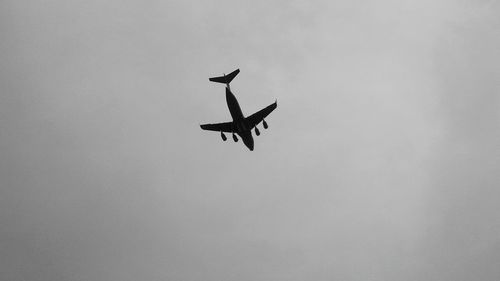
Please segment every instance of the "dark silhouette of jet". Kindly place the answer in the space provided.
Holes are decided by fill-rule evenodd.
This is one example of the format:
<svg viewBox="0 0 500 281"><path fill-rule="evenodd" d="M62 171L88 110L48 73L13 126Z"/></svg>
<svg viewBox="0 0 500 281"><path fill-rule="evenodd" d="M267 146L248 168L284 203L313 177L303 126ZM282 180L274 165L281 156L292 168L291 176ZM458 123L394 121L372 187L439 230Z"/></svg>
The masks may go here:
<svg viewBox="0 0 500 281"><path fill-rule="evenodd" d="M223 132L232 133L232 135L234 142L238 141L236 134L240 136L246 146L253 152L254 146L254 141L252 135L252 130L255 126L255 133L258 137L260 133L257 126L261 121L265 130L269 127L264 118L268 115L277 107L277 101L261 110L247 117L244 116L237 100L231 91L229 84L241 70L238 69L229 74L217 77L209 78L209 81L227 84L226 85L226 99L229 110L233 120L232 122L228 122L211 124L204 124L199 126L204 130L217 131L221 133L221 137L224 142L228 139Z"/></svg>

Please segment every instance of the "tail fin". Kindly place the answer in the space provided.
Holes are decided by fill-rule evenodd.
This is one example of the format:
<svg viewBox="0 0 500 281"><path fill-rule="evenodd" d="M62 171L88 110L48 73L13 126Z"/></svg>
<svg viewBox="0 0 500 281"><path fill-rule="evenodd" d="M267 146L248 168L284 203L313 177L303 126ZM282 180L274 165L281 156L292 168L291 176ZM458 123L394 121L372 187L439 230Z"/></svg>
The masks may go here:
<svg viewBox="0 0 500 281"><path fill-rule="evenodd" d="M235 78L240 71L239 69L236 70L227 75L216 77L209 78L209 81L221 83L228 84Z"/></svg>

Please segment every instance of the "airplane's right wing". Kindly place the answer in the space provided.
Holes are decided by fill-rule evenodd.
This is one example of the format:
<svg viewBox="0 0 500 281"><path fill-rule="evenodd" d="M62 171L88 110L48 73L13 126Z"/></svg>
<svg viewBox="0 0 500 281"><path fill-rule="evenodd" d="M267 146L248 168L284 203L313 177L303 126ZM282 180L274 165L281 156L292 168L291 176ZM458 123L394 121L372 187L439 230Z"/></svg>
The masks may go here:
<svg viewBox="0 0 500 281"><path fill-rule="evenodd" d="M230 133L233 132L233 126L232 122L226 122L222 123L206 124L200 125L201 129L206 130L216 131L221 132L226 132Z"/></svg>
<svg viewBox="0 0 500 281"><path fill-rule="evenodd" d="M264 118L268 116L273 110L277 108L277 102L274 103L255 113L247 117L246 119L249 127L252 128L264 120Z"/></svg>

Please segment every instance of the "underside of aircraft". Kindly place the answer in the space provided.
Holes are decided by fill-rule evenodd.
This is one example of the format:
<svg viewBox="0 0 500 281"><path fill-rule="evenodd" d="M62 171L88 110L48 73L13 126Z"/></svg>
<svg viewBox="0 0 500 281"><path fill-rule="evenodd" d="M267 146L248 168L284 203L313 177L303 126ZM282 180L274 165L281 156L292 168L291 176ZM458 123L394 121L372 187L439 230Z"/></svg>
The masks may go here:
<svg viewBox="0 0 500 281"><path fill-rule="evenodd" d="M255 135L259 136L260 132L256 125L262 122L264 129L268 129L268 123L264 120L277 106L277 101L259 111L249 116L245 117L242 112L238 102L236 98L230 89L229 83L237 76L240 71L239 68L229 74L221 76L209 78L209 81L226 84L226 101L233 120L228 122L207 124L199 125L204 130L216 131L220 132L222 140L226 142L227 138L224 133L231 133L234 141L238 141L237 135L239 135L246 146L253 152L254 147L254 143L252 135L252 130L255 130Z"/></svg>

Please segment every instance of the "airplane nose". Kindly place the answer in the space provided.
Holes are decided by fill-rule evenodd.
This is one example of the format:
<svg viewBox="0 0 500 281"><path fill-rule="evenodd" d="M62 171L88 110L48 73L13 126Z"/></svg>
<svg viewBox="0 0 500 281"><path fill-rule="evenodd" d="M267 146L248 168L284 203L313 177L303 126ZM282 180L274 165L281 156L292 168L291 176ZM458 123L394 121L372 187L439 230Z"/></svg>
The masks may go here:
<svg viewBox="0 0 500 281"><path fill-rule="evenodd" d="M252 135L245 135L245 137L243 137L244 144L248 147L250 151L253 151L254 149L254 142L252 137L250 136Z"/></svg>
<svg viewBox="0 0 500 281"><path fill-rule="evenodd" d="M254 149L254 143L252 142L247 145L247 146L250 150L251 151L255 150Z"/></svg>

